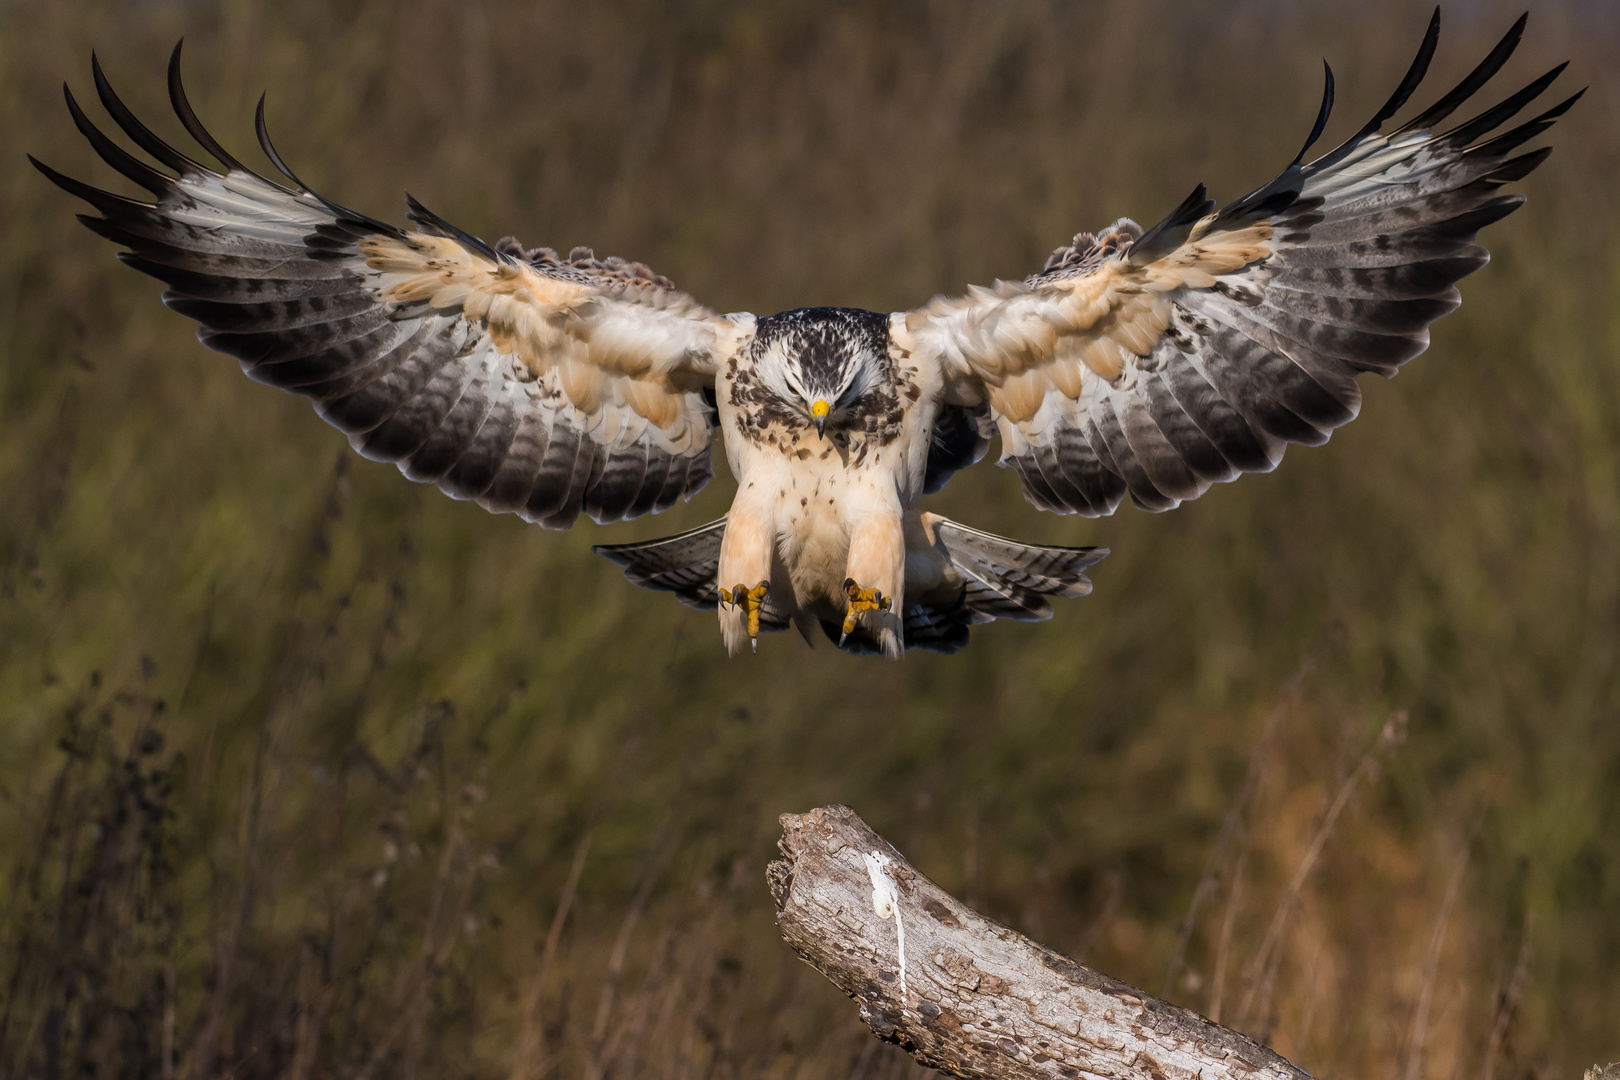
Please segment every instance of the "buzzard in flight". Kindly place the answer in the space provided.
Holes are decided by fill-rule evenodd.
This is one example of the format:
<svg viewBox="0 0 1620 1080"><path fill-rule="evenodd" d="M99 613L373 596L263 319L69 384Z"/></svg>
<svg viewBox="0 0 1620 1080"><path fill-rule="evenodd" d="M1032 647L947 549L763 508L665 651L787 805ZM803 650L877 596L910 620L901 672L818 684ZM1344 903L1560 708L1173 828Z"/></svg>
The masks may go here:
<svg viewBox="0 0 1620 1080"><path fill-rule="evenodd" d="M198 321L201 342L236 357L251 378L301 394L366 457L396 463L406 476L550 528L568 528L582 512L603 523L667 509L708 482L716 428L739 489L725 518L668 539L596 548L638 585L672 591L692 607L715 609L733 653L767 630L820 628L844 649L898 655L908 646L954 652L978 622L1049 617L1049 598L1089 593L1085 571L1105 550L1025 545L919 510L918 501L985 454L994 431L1030 502L1051 512L1109 515L1127 495L1142 508L1165 511L1240 473L1274 469L1288 441L1317 445L1358 413L1360 372L1389 376L1428 345L1428 326L1460 303L1456 282L1488 261L1475 233L1516 209L1523 197L1500 191L1542 163L1550 150L1514 153L1572 106L1578 95L1496 134L1554 81L1562 65L1472 119L1443 131L1440 125L1502 67L1522 37L1523 17L1463 82L1395 131L1381 132L1423 79L1438 39L1437 11L1414 62L1386 105L1347 142L1310 163L1302 152L1271 182L1219 209L1201 186L1151 229L1125 219L1056 251L1039 273L896 314L814 307L767 316L712 313L641 263L476 239L407 198L415 233L346 209L301 185L269 141L261 98L255 127L264 153L286 182L271 181L238 162L198 121L180 83L178 46L169 66L169 94L180 121L220 168L205 165L157 138L117 97L92 57L95 90L113 121L163 172L98 131L68 92L72 120L106 163L152 194L148 202L102 191L35 163L47 177L100 212L81 221L127 250L119 258L166 283L166 305ZM1322 132L1333 100L1332 71L1307 149Z"/></svg>

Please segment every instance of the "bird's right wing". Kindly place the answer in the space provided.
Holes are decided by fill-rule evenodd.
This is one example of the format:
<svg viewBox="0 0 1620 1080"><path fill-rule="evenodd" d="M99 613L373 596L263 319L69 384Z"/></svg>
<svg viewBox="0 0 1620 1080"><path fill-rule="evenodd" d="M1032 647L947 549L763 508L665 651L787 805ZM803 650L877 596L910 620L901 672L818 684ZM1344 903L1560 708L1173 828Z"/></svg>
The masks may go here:
<svg viewBox="0 0 1620 1080"><path fill-rule="evenodd" d="M180 85L177 46L168 71L171 102L185 127L224 167L222 172L193 161L152 134L117 97L93 60L96 89L106 109L131 140L176 175L165 173L128 153L95 127L68 92L68 105L77 126L104 161L154 194L149 203L101 191L34 162L51 180L98 209L101 217L80 217L92 230L129 249L122 261L167 283L166 304L198 321L202 343L236 357L250 377L312 398L317 411L367 457L394 462L412 479L435 483L449 494L553 528L568 528L582 511L600 522L663 510L700 489L711 476L710 443L714 412L707 396L718 366L752 325L752 316L717 316L638 263L596 258L582 249L565 260L546 250L525 253L512 242L490 247L409 200L415 234L345 209L311 192L291 175L268 140L260 101L258 131L262 148L293 186L273 183L237 162L199 123Z"/></svg>

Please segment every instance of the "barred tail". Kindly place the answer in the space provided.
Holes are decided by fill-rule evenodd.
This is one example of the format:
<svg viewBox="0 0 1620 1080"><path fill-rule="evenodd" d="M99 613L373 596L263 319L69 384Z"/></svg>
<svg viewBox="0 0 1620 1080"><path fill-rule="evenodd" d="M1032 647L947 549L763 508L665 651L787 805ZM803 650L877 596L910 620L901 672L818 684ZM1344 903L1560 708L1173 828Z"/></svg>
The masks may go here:
<svg viewBox="0 0 1620 1080"><path fill-rule="evenodd" d="M951 583L908 598L903 614L905 646L953 654L968 645L970 627L1003 618L1025 621L1044 621L1052 616L1050 597L1068 598L1089 595L1093 586L1084 571L1109 554L1107 549L1026 544L978 530L927 512L921 516L925 532L952 569Z"/></svg>
<svg viewBox="0 0 1620 1080"><path fill-rule="evenodd" d="M633 584L653 590L673 592L684 605L701 610L712 610L717 607L719 598L716 578L726 519L720 519L675 535L637 543L593 546L594 552L625 568L625 576Z"/></svg>
<svg viewBox="0 0 1620 1080"><path fill-rule="evenodd" d="M719 603L718 566L727 519L723 518L678 534L639 543L593 546L594 552L624 567L626 580L643 588L672 592L686 606L701 610L714 610ZM788 629L790 617L768 598L760 611L760 629L764 632L776 632Z"/></svg>
<svg viewBox="0 0 1620 1080"><path fill-rule="evenodd" d="M1110 554L1107 548L1071 547L1028 544L987 533L932 514L923 514L923 522L956 571L966 579L962 605L976 616L974 623L987 622L999 617L1041 622L1053 615L1048 597L1070 598L1088 595L1093 587L1084 571Z"/></svg>

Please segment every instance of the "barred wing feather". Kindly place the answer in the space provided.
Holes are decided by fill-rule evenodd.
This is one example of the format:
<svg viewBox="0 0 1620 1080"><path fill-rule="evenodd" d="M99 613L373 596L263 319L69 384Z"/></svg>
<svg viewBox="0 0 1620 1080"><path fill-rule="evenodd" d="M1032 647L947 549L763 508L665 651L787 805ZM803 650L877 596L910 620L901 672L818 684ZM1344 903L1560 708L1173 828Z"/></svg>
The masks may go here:
<svg viewBox="0 0 1620 1080"><path fill-rule="evenodd" d="M235 161L199 123L180 84L178 46L168 69L171 101L184 126L224 169L205 167L162 141L136 119L92 63L98 96L120 129L169 173L136 158L95 127L67 91L73 120L103 160L154 195L148 203L101 191L35 163L49 178L100 212L80 219L95 232L127 248L123 261L167 283L164 303L197 321L202 342L237 358L250 377L310 397L321 417L345 432L356 450L459 497L554 528L567 528L581 512L605 522L666 509L701 488L712 475L709 448L714 413L705 396L717 366L753 317L714 315L643 266L578 250L563 259L544 249L526 252L509 240L492 248L409 200L415 234L340 207L300 185L269 142L260 101L257 127L263 150L292 186L270 181Z"/></svg>
<svg viewBox="0 0 1620 1080"><path fill-rule="evenodd" d="M1144 509L1166 510L1244 472L1272 470L1289 442L1318 445L1359 411L1358 373L1391 375L1428 346L1428 326L1460 303L1455 282L1485 264L1489 254L1474 242L1478 230L1517 209L1523 198L1499 190L1541 164L1549 149L1511 156L1575 103L1578 94L1493 138L1489 136L1549 87L1562 65L1466 123L1442 132L1437 126L1499 70L1521 39L1523 18L1473 72L1441 100L1393 133L1379 133L1417 87L1434 53L1440 23L1437 11L1411 69L1383 109L1351 139L1318 160L1301 165L1305 150L1272 182L1218 211L1201 186L1179 207L1146 233L1126 219L1095 236L1083 233L1029 279L934 302L905 316L906 344L942 366L949 401L990 406L1002 439L1003 462L1018 470L1026 498L1039 507L1061 513L1111 514L1126 494ZM1332 71L1307 150L1325 126L1333 96Z"/></svg>

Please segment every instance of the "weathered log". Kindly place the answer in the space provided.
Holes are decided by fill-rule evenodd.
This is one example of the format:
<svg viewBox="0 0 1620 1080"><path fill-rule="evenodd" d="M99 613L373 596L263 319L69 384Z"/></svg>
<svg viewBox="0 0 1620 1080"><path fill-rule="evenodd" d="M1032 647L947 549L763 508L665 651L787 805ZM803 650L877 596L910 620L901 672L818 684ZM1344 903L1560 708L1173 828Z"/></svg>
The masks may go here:
<svg viewBox="0 0 1620 1080"><path fill-rule="evenodd" d="M917 871L848 807L833 806L781 817L784 834L778 845L787 859L771 863L767 874L782 935L800 956L860 1004L859 1014L879 1039L898 1044L927 1066L963 1078L1115 1078L1125 1080L1309 1080L1308 1075L1277 1054L1243 1035L1086 967L971 911Z"/></svg>

